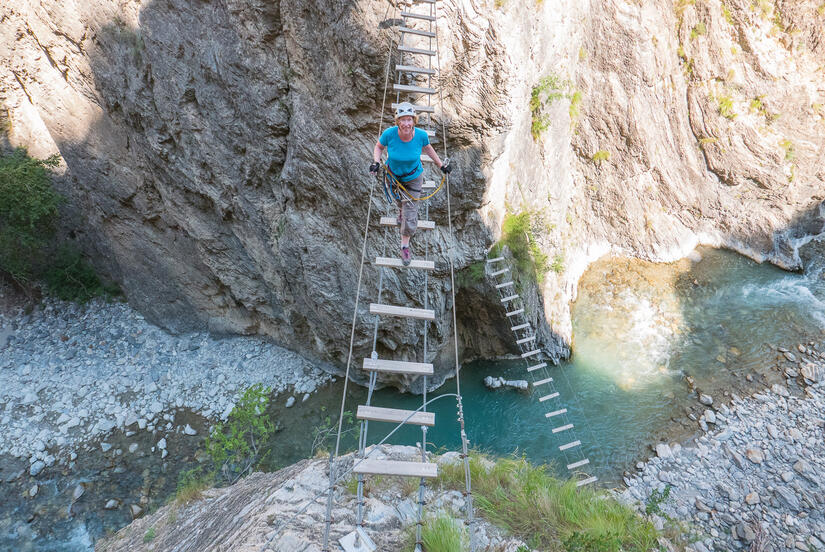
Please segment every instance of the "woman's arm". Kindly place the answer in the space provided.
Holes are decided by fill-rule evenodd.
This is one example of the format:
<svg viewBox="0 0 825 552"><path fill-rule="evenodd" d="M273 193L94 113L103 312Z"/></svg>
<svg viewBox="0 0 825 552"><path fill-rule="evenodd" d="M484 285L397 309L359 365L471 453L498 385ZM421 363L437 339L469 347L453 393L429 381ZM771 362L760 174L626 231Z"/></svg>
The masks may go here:
<svg viewBox="0 0 825 552"><path fill-rule="evenodd" d="M380 162L383 153L386 148L386 147L381 144L380 142L376 142L376 144L374 148L373 157L374 162Z"/></svg>
<svg viewBox="0 0 825 552"><path fill-rule="evenodd" d="M435 163L439 170L443 164L436 152L432 146L432 145L428 144L422 148L422 152L428 156L429 156L431 160Z"/></svg>

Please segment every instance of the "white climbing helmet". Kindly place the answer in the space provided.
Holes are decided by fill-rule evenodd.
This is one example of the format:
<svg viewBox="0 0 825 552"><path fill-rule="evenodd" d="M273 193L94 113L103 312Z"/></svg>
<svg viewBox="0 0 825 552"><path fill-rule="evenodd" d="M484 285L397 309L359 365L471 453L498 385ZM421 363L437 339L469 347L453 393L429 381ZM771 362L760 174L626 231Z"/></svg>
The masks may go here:
<svg viewBox="0 0 825 552"><path fill-rule="evenodd" d="M415 118L417 117L414 106L408 102L403 102L399 104L398 103L395 114L395 119L405 116L411 116Z"/></svg>

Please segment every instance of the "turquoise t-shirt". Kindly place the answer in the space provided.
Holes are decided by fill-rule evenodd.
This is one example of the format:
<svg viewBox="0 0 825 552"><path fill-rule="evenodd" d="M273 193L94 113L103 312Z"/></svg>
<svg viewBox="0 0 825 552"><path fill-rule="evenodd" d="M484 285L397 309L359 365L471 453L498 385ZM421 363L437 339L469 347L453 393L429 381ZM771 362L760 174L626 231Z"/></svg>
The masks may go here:
<svg viewBox="0 0 825 552"><path fill-rule="evenodd" d="M417 178L423 173L423 167L420 159L422 152L422 148L430 144L426 131L415 127L413 138L408 142L404 142L400 139L398 127L394 126L384 130L378 142L387 148L388 152L387 164L394 175L402 182L407 182Z"/></svg>

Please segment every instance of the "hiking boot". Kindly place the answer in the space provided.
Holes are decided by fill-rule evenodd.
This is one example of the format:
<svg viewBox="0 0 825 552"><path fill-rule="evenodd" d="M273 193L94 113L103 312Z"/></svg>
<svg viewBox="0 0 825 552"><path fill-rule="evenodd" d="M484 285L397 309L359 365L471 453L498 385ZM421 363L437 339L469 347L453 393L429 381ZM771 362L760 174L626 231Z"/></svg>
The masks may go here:
<svg viewBox="0 0 825 552"><path fill-rule="evenodd" d="M404 266L408 266L411 262L412 256L409 246L401 246L401 253L400 257Z"/></svg>

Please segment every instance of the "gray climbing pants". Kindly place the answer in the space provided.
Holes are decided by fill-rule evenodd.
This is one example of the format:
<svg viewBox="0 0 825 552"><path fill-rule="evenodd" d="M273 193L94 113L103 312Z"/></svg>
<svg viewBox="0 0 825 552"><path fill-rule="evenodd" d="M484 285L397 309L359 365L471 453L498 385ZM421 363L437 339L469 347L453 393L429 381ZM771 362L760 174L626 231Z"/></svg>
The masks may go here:
<svg viewBox="0 0 825 552"><path fill-rule="evenodd" d="M406 236L413 236L417 229L418 213L418 202L413 200L404 198L405 192L400 190L403 199L396 202L400 210L401 218L401 235ZM402 183L410 196L416 199L420 197L423 183L423 174L417 178L407 182Z"/></svg>

